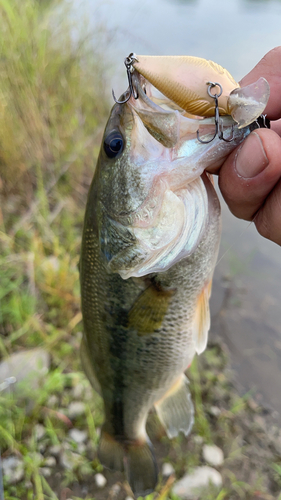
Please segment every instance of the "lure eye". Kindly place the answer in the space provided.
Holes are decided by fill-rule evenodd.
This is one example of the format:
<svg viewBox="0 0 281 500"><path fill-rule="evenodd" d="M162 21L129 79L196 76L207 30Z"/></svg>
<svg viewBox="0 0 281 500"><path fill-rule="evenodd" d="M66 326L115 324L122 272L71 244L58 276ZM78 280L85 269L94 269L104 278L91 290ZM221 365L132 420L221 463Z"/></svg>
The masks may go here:
<svg viewBox="0 0 281 500"><path fill-rule="evenodd" d="M117 131L113 131L105 138L104 143L104 150L106 154L109 158L115 158L119 156L120 156L123 151L124 147L124 141L122 135Z"/></svg>

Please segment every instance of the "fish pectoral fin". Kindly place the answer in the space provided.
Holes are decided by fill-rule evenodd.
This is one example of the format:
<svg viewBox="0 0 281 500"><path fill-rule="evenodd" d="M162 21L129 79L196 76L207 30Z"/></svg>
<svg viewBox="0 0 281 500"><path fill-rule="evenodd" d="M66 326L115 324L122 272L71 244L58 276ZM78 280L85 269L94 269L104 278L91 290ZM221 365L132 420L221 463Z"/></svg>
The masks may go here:
<svg viewBox="0 0 281 500"><path fill-rule="evenodd" d="M128 445L126 452L126 470L129 484L136 498L140 496L144 497L155 490L158 478L158 470L156 461L151 443L147 438L147 442L138 442Z"/></svg>
<svg viewBox="0 0 281 500"><path fill-rule="evenodd" d="M142 292L137 299L128 314L128 324L130 328L135 328L140 336L150 334L161 327L163 321L167 311L171 298L174 293L172 290L167 291L158 289L152 285L151 285Z"/></svg>
<svg viewBox="0 0 281 500"><path fill-rule="evenodd" d="M193 337L195 345L196 353L201 354L205 349L207 344L208 338L208 334L210 327L210 317L209 300L211 292L212 281L210 281L204 288L199 296L194 317L193 326Z"/></svg>
<svg viewBox="0 0 281 500"><path fill-rule="evenodd" d="M123 447L111 434L107 432L107 424L105 423L103 427L102 427L98 450L98 458L102 465L107 468L114 471L124 471L124 451Z"/></svg>
<svg viewBox="0 0 281 500"><path fill-rule="evenodd" d="M92 386L97 393L101 395L101 388L95 373L94 370L89 354L89 350L87 342L85 338L86 337L82 337L80 348L80 358L82 366L83 369Z"/></svg>
<svg viewBox="0 0 281 500"><path fill-rule="evenodd" d="M161 399L154 405L159 418L166 430L168 437L172 438L178 435L181 430L187 437L191 429L194 421L194 409L189 389L189 382L186 376L183 373L176 382Z"/></svg>

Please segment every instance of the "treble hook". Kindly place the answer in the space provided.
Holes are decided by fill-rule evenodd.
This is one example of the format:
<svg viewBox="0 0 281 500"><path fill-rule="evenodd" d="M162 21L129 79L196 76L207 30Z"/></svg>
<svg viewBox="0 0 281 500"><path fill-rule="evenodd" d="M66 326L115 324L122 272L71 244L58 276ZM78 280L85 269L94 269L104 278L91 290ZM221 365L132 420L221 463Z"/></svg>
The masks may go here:
<svg viewBox="0 0 281 500"><path fill-rule="evenodd" d="M129 85L127 91L129 91L129 95L126 99L122 101L118 101L115 96L113 89L112 88L112 93L114 101L119 104L123 104L127 102L133 94L134 99L138 99L138 94L135 90L133 86L132 79L132 73L134 70L133 63L138 61L136 54L132 53L130 53L128 57L125 58L124 62L127 72L128 81Z"/></svg>
<svg viewBox="0 0 281 500"><path fill-rule="evenodd" d="M234 138L233 135L234 128L232 124L232 137L229 139L225 139L223 136L223 125L220 118L219 111L218 99L221 95L223 91L222 87L219 83L215 82L208 82L208 87L207 92L209 96L215 100L215 131L214 135L211 139L207 141L203 141L199 136L199 130L197 130L197 138L199 142L203 144L207 144L213 141L217 135L219 139L224 141L227 142L232 142ZM211 89L217 86L220 89L219 94L212 94Z"/></svg>

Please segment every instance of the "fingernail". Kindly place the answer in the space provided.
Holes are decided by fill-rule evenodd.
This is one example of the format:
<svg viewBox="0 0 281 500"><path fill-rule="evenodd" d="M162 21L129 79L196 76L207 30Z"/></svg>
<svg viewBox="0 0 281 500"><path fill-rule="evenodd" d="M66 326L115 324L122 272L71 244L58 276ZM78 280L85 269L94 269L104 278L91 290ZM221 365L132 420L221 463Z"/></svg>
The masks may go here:
<svg viewBox="0 0 281 500"><path fill-rule="evenodd" d="M252 132L246 140L237 155L236 160L236 170L238 174L242 177L247 178L252 178L256 176L265 169L269 162L264 150L263 146L262 141L257 133Z"/></svg>

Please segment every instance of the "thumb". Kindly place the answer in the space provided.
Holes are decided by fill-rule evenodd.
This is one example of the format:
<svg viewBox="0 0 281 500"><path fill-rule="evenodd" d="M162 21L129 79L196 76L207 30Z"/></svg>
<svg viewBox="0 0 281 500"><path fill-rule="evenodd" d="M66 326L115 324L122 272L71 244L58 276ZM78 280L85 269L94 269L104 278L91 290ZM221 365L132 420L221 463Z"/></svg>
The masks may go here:
<svg viewBox="0 0 281 500"><path fill-rule="evenodd" d="M219 174L219 184L222 194L232 213L239 218L254 221L259 232L265 237L281 245L281 139L274 131L266 129L259 129L256 131L252 132L239 148L234 151L227 159L221 168Z"/></svg>

